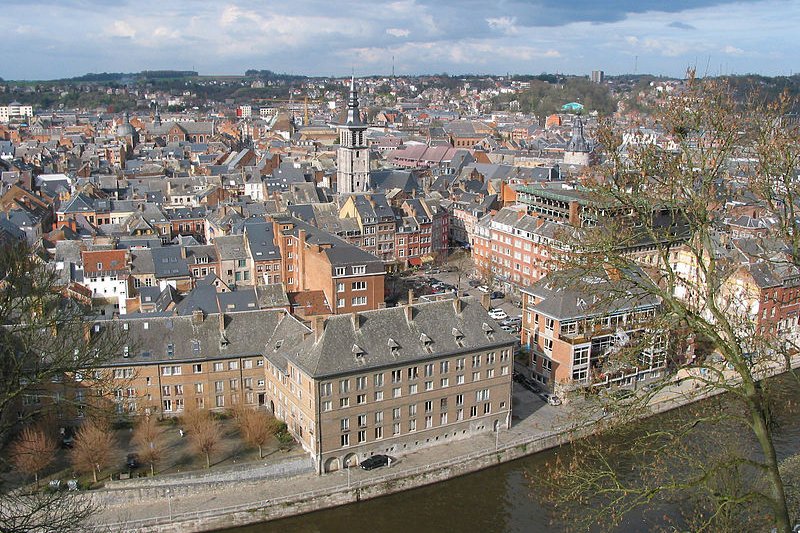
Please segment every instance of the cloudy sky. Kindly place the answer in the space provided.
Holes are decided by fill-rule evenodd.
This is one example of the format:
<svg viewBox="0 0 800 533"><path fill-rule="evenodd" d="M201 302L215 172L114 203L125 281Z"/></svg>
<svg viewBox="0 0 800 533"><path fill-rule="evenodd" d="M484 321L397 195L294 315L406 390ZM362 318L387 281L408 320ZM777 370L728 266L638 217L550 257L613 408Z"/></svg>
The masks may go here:
<svg viewBox="0 0 800 533"><path fill-rule="evenodd" d="M0 77L7 79L51 79L93 72L135 72L148 69L198 70L201 74L242 74L248 67L307 75L346 75L354 68L357 75L391 73L393 56L396 74L435 73L526 73L557 72L583 74L598 68L610 74L641 72L681 76L688 66L696 66L700 74L756 72L767 75L788 75L800 69L797 57L800 2L793 0L726 1L722 0L402 0L387 2L372 0L2 0L4 24L0 25Z"/></svg>

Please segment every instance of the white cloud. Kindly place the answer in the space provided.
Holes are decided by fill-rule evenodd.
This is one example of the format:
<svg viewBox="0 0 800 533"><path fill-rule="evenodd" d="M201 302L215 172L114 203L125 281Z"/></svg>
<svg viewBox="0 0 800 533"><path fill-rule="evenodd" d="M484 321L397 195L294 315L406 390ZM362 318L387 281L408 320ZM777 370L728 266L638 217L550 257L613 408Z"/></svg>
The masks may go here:
<svg viewBox="0 0 800 533"><path fill-rule="evenodd" d="M132 26L125 21L117 20L119 21L115 21L106 33L112 37L131 38L135 38L136 32Z"/></svg>
<svg viewBox="0 0 800 533"><path fill-rule="evenodd" d="M408 37L410 34L410 30L406 29L398 28L390 28L386 29L386 34L391 35L397 37Z"/></svg>
<svg viewBox="0 0 800 533"><path fill-rule="evenodd" d="M740 56L744 54L744 50L738 48L731 45L726 45L722 50L722 52L729 55Z"/></svg>
<svg viewBox="0 0 800 533"><path fill-rule="evenodd" d="M516 26L516 17L502 16L504 17L490 18L485 19L489 27L493 30L499 31L507 35L518 34L518 29Z"/></svg>

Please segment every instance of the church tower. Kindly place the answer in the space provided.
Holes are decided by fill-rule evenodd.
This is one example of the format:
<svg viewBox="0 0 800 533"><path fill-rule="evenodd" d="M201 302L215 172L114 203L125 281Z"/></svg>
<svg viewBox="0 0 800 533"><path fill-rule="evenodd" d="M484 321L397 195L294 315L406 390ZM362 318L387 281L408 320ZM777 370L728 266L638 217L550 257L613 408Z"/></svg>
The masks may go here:
<svg viewBox="0 0 800 533"><path fill-rule="evenodd" d="M369 186L369 150L366 143L365 132L368 125L361 120L358 97L353 76L351 82L347 113L344 123L338 125L339 139L340 145L337 151L337 193L367 192Z"/></svg>

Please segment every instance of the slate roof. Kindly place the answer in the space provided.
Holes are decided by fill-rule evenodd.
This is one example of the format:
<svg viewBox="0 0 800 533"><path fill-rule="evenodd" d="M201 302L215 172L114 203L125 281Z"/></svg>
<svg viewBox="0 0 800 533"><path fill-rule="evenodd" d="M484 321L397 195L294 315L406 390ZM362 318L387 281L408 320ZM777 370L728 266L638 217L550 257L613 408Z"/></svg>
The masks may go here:
<svg viewBox="0 0 800 533"><path fill-rule="evenodd" d="M526 293L542 300L534 306L534 311L560 321L620 313L636 309L652 308L660 305L661 299L643 288L643 284L652 283L641 269L636 268L630 270L618 279L604 270L598 269L590 275L585 273L572 270L551 274L541 279L532 286L521 290Z"/></svg>
<svg viewBox="0 0 800 533"><path fill-rule="evenodd" d="M265 356L279 366L284 366L287 359L315 378L326 378L386 367L403 365L452 355L493 348L512 347L516 339L499 328L476 299L468 297L457 300L413 304L411 321L407 320L405 306L364 312L357 315L338 315L327 317L324 330L318 341L311 330L292 317L282 321L268 342ZM456 312L455 301L459 303L461 312ZM353 321L357 316L357 327Z"/></svg>
<svg viewBox="0 0 800 533"><path fill-rule="evenodd" d="M163 317L144 314L128 315L124 318L96 322L92 328L123 328L127 325L129 357L123 357L124 349L107 366L150 364L158 362L191 362L230 357L258 356L263 354L265 346L278 324L285 316L285 310L257 310L223 315L224 330L221 331L220 313L204 314L204 319L199 323L192 315Z"/></svg>

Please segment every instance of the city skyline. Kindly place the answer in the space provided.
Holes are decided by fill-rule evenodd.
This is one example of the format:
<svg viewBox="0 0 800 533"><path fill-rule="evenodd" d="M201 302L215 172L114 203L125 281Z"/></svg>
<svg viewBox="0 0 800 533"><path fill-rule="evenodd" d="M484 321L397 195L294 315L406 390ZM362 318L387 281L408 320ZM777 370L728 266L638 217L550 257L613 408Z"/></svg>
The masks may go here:
<svg viewBox="0 0 800 533"><path fill-rule="evenodd" d="M55 79L95 72L129 72L160 69L194 70L207 75L241 74L250 68L317 76L343 76L355 69L355 75L396 74L465 73L490 74L558 72L583 75L599 68L609 74L646 73L680 77L692 66L702 75L757 73L767 75L786 75L795 72L790 53L797 41L791 22L800 19L800 5L782 0L672 2L668 8L655 1L617 2L610 6L578 0L565 6L549 0L534 2L512 0L490 5L479 2L438 2L407 0L377 4L358 2L274 2L267 6L248 0L226 2L126 1L112 4L99 0L10 0L4 7L9 26L0 52L13 59L0 68L0 77L7 79Z"/></svg>

